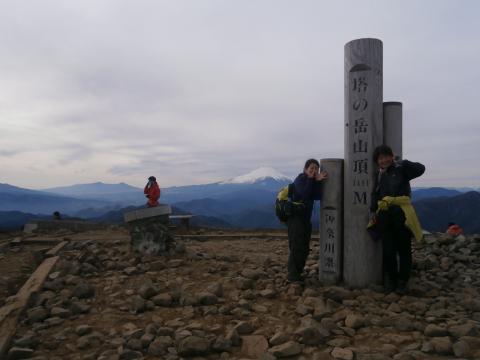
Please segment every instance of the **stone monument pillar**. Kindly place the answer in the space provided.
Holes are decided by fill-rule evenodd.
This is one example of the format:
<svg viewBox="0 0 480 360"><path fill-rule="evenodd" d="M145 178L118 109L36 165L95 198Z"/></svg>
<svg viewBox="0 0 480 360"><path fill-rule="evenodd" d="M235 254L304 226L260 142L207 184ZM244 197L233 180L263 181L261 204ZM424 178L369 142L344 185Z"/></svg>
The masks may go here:
<svg viewBox="0 0 480 360"><path fill-rule="evenodd" d="M175 248L174 240L168 228L169 222L169 216L171 213L171 207L167 205L160 205L156 207L146 208L124 213L124 219L129 225L131 241L131 250L145 255L165 255Z"/></svg>
<svg viewBox="0 0 480 360"><path fill-rule="evenodd" d="M344 176L344 279L346 284L353 287L365 287L375 283L381 283L382 277L382 248L380 242L374 242L369 236L366 229L369 217L370 197L373 185L375 166L372 157L374 148L383 143L383 43L377 39L364 38L351 41L345 45L344 79L345 101L345 153Z"/></svg>
<svg viewBox="0 0 480 360"><path fill-rule="evenodd" d="M328 178L322 181L322 194L320 214L320 232L319 277L320 281L325 284L334 284L340 282L342 278L343 242L343 169L344 163L343 159L321 159L321 169L328 172Z"/></svg>
<svg viewBox="0 0 480 360"><path fill-rule="evenodd" d="M395 156L396 160L402 159L402 102L383 102L383 124L384 144L385 144L391 147Z"/></svg>

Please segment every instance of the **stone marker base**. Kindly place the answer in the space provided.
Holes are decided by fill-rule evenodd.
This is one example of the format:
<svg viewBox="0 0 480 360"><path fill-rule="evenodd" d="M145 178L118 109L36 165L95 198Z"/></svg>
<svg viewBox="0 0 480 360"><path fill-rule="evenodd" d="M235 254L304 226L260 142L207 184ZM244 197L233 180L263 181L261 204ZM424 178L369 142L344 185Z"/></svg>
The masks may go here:
<svg viewBox="0 0 480 360"><path fill-rule="evenodd" d="M131 241L131 250L145 255L165 255L175 250L175 242L168 228L169 216L171 209L169 205L161 205L157 207L142 209L130 212L124 214L124 219L129 225Z"/></svg>
<svg viewBox="0 0 480 360"><path fill-rule="evenodd" d="M38 220L32 220L25 224L24 229L24 233L31 233L44 231L67 230L77 232L96 230L105 229L105 224L94 223L86 221L76 220L46 220L40 219Z"/></svg>

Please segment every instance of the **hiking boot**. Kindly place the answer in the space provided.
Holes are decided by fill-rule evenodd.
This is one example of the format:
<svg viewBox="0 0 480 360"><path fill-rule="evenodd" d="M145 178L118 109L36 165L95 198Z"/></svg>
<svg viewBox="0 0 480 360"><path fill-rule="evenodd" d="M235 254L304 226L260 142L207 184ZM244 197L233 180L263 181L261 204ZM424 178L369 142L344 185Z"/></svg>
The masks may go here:
<svg viewBox="0 0 480 360"><path fill-rule="evenodd" d="M291 278L287 278L287 282L291 284L294 284L304 286L305 284L305 279L304 281L303 277L299 276L300 277Z"/></svg>
<svg viewBox="0 0 480 360"><path fill-rule="evenodd" d="M399 280L397 287L395 291L396 293L400 295L404 295L407 294L408 290L407 285L407 281L403 280Z"/></svg>

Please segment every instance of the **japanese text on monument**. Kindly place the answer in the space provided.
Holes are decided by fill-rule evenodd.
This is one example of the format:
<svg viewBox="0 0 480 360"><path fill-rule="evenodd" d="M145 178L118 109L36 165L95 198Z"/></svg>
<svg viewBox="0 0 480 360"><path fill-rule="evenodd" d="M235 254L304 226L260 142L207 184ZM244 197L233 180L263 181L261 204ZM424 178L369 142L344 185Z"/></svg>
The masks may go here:
<svg viewBox="0 0 480 360"><path fill-rule="evenodd" d="M349 167L352 169L353 178L352 201L353 205L362 206L366 206L368 201L367 196L369 189L369 173L371 170L371 160L369 158L371 143L371 131L370 126L372 114L370 104L368 103L371 79L371 71L358 71L350 73L350 110L351 118L349 129L351 142L351 154Z"/></svg>
<svg viewBox="0 0 480 360"><path fill-rule="evenodd" d="M337 251L341 250L336 248L338 234L337 233L337 223L338 213L337 209L332 208L326 209L323 209L322 216L322 226L325 229L322 235L323 235L321 254L321 264L323 272L329 272L338 273Z"/></svg>

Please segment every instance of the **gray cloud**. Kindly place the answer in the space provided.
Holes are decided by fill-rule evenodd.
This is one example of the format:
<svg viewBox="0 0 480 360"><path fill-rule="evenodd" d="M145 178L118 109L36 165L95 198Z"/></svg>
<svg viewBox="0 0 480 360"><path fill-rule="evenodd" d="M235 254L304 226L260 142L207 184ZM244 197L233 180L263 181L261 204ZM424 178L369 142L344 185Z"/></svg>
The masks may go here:
<svg viewBox="0 0 480 360"><path fill-rule="evenodd" d="M480 6L476 1L378 1L329 3L305 0L292 5L288 1L231 2L209 1L83 1L75 6L54 0L29 5L19 3L4 5L0 18L0 131L2 169L2 181L32 187L43 187L98 180L142 184L146 174L156 173L163 184L172 185L215 181L241 174L260 166L272 166L294 177L307 157L343 157L343 47L346 42L359 37L378 37L384 41L384 99L404 102L404 157L426 163L428 171L415 185L479 186L480 175L473 167L474 155L480 152L478 137L480 126L476 109L480 55L478 13Z"/></svg>
<svg viewBox="0 0 480 360"><path fill-rule="evenodd" d="M19 150L0 150L0 156L7 157L13 156L20 153L22 152Z"/></svg>

